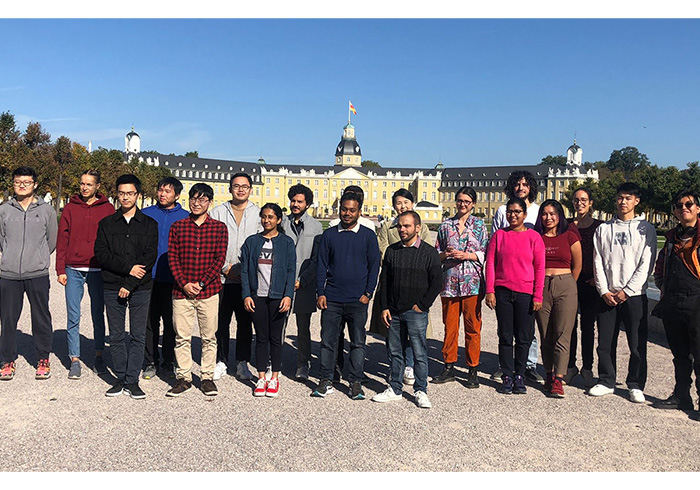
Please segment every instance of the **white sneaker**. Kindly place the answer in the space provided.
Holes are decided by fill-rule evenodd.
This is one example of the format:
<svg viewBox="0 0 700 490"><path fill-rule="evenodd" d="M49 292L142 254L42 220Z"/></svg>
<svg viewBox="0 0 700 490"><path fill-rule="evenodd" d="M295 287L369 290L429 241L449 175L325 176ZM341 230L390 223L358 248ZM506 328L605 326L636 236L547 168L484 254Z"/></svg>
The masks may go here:
<svg viewBox="0 0 700 490"><path fill-rule="evenodd" d="M414 369L411 367L406 367L404 372L404 376L403 380L404 384L411 385L415 384L415 380Z"/></svg>
<svg viewBox="0 0 700 490"><path fill-rule="evenodd" d="M227 365L223 361L219 361L215 366L213 376L213 380L216 381L220 380L226 373L227 371Z"/></svg>
<svg viewBox="0 0 700 490"><path fill-rule="evenodd" d="M401 394L396 394L390 386L384 392L374 395L371 400L377 402L381 403L395 401L400 400L403 398Z"/></svg>
<svg viewBox="0 0 700 490"><path fill-rule="evenodd" d="M597 384L589 389L588 393L590 396L599 397L615 393L614 392L614 389L606 386L602 384Z"/></svg>
<svg viewBox="0 0 700 490"><path fill-rule="evenodd" d="M415 397L416 403L419 408L432 408L432 404L429 399L426 393L422 391L419 391L415 392Z"/></svg>
<svg viewBox="0 0 700 490"><path fill-rule="evenodd" d="M636 403L645 403L645 397L642 390L638 389L630 389L629 392L629 398L631 402Z"/></svg>
<svg viewBox="0 0 700 490"><path fill-rule="evenodd" d="M252 374L249 369L246 361L238 361L236 369L236 377L241 380L250 380L254 378Z"/></svg>

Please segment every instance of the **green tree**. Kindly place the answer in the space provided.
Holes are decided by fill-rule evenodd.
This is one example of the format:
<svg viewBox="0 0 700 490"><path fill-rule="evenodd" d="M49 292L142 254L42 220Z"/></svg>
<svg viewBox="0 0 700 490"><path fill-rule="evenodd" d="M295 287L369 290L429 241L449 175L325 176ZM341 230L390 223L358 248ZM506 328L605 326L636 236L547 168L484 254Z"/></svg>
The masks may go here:
<svg viewBox="0 0 700 490"><path fill-rule="evenodd" d="M21 132L17 128L14 115L4 111L0 116L0 186L5 194L3 197L6 197L7 191L11 187L10 178L11 173L16 161L15 155L19 148Z"/></svg>
<svg viewBox="0 0 700 490"><path fill-rule="evenodd" d="M616 212L616 197L617 187L622 183L627 181L623 173L619 171L609 172L605 178L600 177L596 187L595 204L595 209L599 210L606 213L615 214Z"/></svg>
<svg viewBox="0 0 700 490"><path fill-rule="evenodd" d="M686 163L687 168L681 171L682 184L682 188L687 188L692 189L696 191L700 191L700 165L698 161Z"/></svg>
<svg viewBox="0 0 700 490"><path fill-rule="evenodd" d="M198 151L189 151L184 154L185 157L190 157L199 158Z"/></svg>
<svg viewBox="0 0 700 490"><path fill-rule="evenodd" d="M73 150L71 140L64 136L60 136L54 145L54 149L53 154L56 165L57 177L57 183L55 208L58 215L60 208L61 200L64 196L63 182L64 174L72 162L73 164Z"/></svg>
<svg viewBox="0 0 700 490"><path fill-rule="evenodd" d="M598 187L598 181L588 177L583 182L579 181L572 181L565 192L561 204L570 210L572 214L575 212L573 205L573 195L576 190L582 187L588 189L591 193L591 197L595 203L597 199Z"/></svg>
<svg viewBox="0 0 700 490"><path fill-rule="evenodd" d="M612 171L621 171L626 178L629 178L637 168L650 165L650 162L647 156L634 147L626 147L619 150L614 150L611 154L606 166Z"/></svg>
<svg viewBox="0 0 700 490"><path fill-rule="evenodd" d="M538 165L555 167L559 166L560 167L565 167L567 162L566 156L560 155L554 156L550 155L545 156Z"/></svg>
<svg viewBox="0 0 700 490"><path fill-rule="evenodd" d="M361 166L367 168L380 168L381 166L378 162L370 160L364 160L361 162Z"/></svg>

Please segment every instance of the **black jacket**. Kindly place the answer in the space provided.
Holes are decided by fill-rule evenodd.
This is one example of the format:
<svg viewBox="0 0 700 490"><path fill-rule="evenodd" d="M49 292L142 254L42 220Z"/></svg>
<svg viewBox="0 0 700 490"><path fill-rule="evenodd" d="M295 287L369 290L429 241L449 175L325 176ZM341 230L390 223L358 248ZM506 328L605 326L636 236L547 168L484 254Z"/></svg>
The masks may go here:
<svg viewBox="0 0 700 490"><path fill-rule="evenodd" d="M119 209L112 215L104 218L99 222L96 241L94 247L95 256L102 269L102 275L105 289L112 290L118 290L123 287L132 293L139 289L150 289L152 280L151 272L157 258L158 232L158 226L156 221L145 215L137 208L136 212L128 224L123 216L123 212ZM136 264L143 265L146 269L146 273L141 280L129 274L132 268Z"/></svg>

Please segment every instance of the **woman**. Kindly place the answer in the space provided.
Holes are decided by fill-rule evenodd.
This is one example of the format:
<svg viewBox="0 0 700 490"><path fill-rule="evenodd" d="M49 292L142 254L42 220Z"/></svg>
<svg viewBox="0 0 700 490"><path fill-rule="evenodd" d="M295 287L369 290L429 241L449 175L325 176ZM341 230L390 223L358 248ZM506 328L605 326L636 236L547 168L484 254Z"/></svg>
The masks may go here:
<svg viewBox="0 0 700 490"><path fill-rule="evenodd" d="M458 358L459 329L460 317L464 317L465 347L465 354L468 371L466 388L479 388L478 367L480 359L481 317L481 304L483 297L482 271L488 239L488 233L483 220L470 215L476 203L476 192L470 187L461 187L455 195L457 213L453 218L445 220L439 228L436 245L442 262L443 287L441 293L443 320L445 327L445 335L442 351L445 366L443 372L433 379L433 383L443 383L455 380L454 365Z"/></svg>
<svg viewBox="0 0 700 490"><path fill-rule="evenodd" d="M585 188L579 188L574 191L573 198L573 204L576 216L567 221L575 225L581 239L582 261L582 268L577 282L579 309L581 320L581 349L582 367L580 372L586 388L594 387L595 381L593 375L595 324L600 298L596 289L593 277L593 240L596 229L604 222L592 217L593 211L593 200L591 191ZM578 317L572 331L569 362L566 376L564 378L565 383L569 384L579 371L576 364Z"/></svg>
<svg viewBox="0 0 700 490"><path fill-rule="evenodd" d="M243 300L245 309L251 313L256 333L256 365L258 372L258 379L254 391L254 396L276 397L279 392L279 373L281 369L284 322L286 314L290 309L295 286L296 257L294 241L283 233L281 224L282 218L282 210L277 204L267 203L262 207L260 214L263 231L247 238L241 249L241 275ZM272 369L271 379L265 380L265 372L270 358Z"/></svg>
<svg viewBox="0 0 700 490"><path fill-rule="evenodd" d="M526 394L524 376L529 348L534 336L533 313L542 308L545 265L545 252L543 240L537 232L524 226L527 213L525 200L515 197L509 200L506 205L506 219L509 226L494 233L488 246L486 261L486 303L489 308L496 310L498 326L500 367L503 371L502 384L498 391L505 394ZM515 337L515 354L512 346Z"/></svg>
<svg viewBox="0 0 700 490"><path fill-rule="evenodd" d="M535 315L539 327L541 352L546 374L544 392L555 398L564 398L563 379L567 371L571 333L574 327L578 305L577 282L581 269L581 248L580 239L574 225L568 225L561 204L555 200L546 200L541 204L539 217L534 230L541 234L546 251L545 262L545 278L542 308Z"/></svg>
<svg viewBox="0 0 700 490"><path fill-rule="evenodd" d="M386 249L391 245L400 241L399 234L397 230L397 218L390 220L385 220L378 232L378 240L380 252L383 259ZM397 216L404 212L413 210L414 198L412 192L402 188L396 191L392 197L393 207ZM386 338L388 334L386 326L382 320L378 301L375 301L373 305L372 317L370 325L370 332L380 335ZM414 369L414 362L413 351L409 342L404 349L404 360L406 366L404 372L404 384L411 385L415 382ZM422 225L419 236L424 241L429 244L431 243L429 229L426 225ZM430 323L429 322L427 333L428 338L431 334ZM380 293L378 289L374 296L378 298ZM387 358L388 356L388 343L387 345Z"/></svg>

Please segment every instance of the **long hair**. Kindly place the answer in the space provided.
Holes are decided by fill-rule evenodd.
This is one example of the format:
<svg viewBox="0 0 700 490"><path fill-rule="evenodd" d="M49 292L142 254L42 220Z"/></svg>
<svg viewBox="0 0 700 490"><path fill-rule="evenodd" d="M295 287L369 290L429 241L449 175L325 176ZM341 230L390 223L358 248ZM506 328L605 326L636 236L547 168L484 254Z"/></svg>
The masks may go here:
<svg viewBox="0 0 700 490"><path fill-rule="evenodd" d="M514 197L514 190L515 186L521 179L525 178L526 181L530 188L530 192L528 196L528 200L531 204L537 200L538 186L537 182L533 174L527 171L522 171L518 170L511 173L504 188L504 192L509 199Z"/></svg>
<svg viewBox="0 0 700 490"><path fill-rule="evenodd" d="M258 216L262 217L264 209L271 209L280 221L277 226L277 231L281 233L285 233L282 224L283 214L282 210L278 204L274 203L267 203L263 205Z"/></svg>
<svg viewBox="0 0 700 490"><path fill-rule="evenodd" d="M553 207L558 215L559 221L557 228L557 235L561 235L568 230L568 223L562 205L557 201L552 199L548 199L543 202L540 206L539 216L533 229L542 235L544 232L544 228L542 224L542 219L541 214L547 206Z"/></svg>

